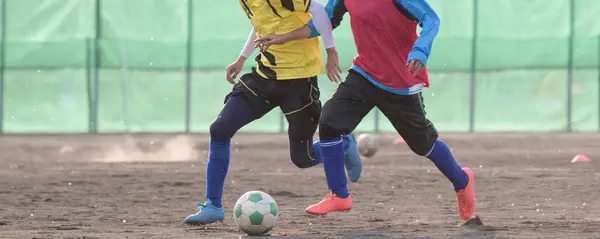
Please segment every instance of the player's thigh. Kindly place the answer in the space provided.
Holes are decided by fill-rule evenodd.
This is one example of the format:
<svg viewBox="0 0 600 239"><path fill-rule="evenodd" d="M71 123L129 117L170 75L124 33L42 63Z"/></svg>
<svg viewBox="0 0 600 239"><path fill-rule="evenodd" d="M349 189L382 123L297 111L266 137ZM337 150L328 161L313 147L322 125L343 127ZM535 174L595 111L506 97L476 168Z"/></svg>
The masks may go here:
<svg viewBox="0 0 600 239"><path fill-rule="evenodd" d="M392 125L403 138L412 151L419 155L426 155L438 138L438 133L432 122L427 119L425 112L421 93L410 95L396 95L382 90L382 100L376 105L389 120Z"/></svg>
<svg viewBox="0 0 600 239"><path fill-rule="evenodd" d="M316 132L321 108L320 104L311 104L301 110L285 114L285 116L288 122L288 132L290 151L290 158L295 165L300 168L307 168L312 166L315 159L315 153L312 145L314 133Z"/></svg>
<svg viewBox="0 0 600 239"><path fill-rule="evenodd" d="M231 139L238 131L240 129L249 123L255 120L254 112L250 103L244 95L240 94L228 96L224 105L215 120L210 125L209 131L211 139L219 141L226 141Z"/></svg>
<svg viewBox="0 0 600 239"><path fill-rule="evenodd" d="M271 96L267 93L269 88L257 74L252 72L242 75L239 80L234 86L232 90L225 98L225 103L232 96L238 95L244 97L247 104L252 110L254 119L258 119L266 114L276 107L272 102Z"/></svg>
<svg viewBox="0 0 600 239"><path fill-rule="evenodd" d="M320 92L318 84L317 77L313 77L291 80L285 80L277 81L274 88L278 91L277 94L279 95L278 99L275 103L279 105L284 115L292 115L305 110L306 109L319 112L320 114L321 107L320 96Z"/></svg>
<svg viewBox="0 0 600 239"><path fill-rule="evenodd" d="M329 138L347 134L353 131L367 114L371 111L374 106L371 93L371 89L368 82L356 73L351 72L347 77L345 81L341 83L328 101L324 104L319 123L319 129L321 138Z"/></svg>
<svg viewBox="0 0 600 239"><path fill-rule="evenodd" d="M290 137L290 140L303 140L312 139L313 136L317 128L322 107L320 100L320 93L316 77L309 78L285 81L280 82L278 89L280 89L281 97L278 103L288 122L288 133Z"/></svg>
<svg viewBox="0 0 600 239"><path fill-rule="evenodd" d="M288 122L288 133L290 149L290 156L293 163L300 168L307 168L312 166L313 162L316 158L314 150L312 145L314 133L316 132L318 122L321 111L320 94L316 77L300 79L279 82L278 87L281 96L278 103Z"/></svg>

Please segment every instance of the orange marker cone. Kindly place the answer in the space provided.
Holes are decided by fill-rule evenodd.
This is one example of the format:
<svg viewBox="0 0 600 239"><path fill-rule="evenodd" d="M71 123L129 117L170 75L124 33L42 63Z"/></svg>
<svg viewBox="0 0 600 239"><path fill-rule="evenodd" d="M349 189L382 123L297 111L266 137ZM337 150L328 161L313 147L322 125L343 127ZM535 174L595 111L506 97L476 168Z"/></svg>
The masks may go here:
<svg viewBox="0 0 600 239"><path fill-rule="evenodd" d="M394 141L395 146L396 145L397 145L405 143L404 139L402 137L400 137L398 138Z"/></svg>
<svg viewBox="0 0 600 239"><path fill-rule="evenodd" d="M587 156L580 154L576 155L571 161L571 163L586 163L590 162L590 160Z"/></svg>

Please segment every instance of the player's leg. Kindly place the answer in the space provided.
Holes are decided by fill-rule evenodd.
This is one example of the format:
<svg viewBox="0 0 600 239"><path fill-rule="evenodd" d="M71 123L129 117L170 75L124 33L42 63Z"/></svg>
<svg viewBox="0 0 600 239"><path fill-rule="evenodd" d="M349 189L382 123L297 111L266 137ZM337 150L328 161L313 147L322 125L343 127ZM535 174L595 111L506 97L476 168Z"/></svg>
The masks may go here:
<svg viewBox="0 0 600 239"><path fill-rule="evenodd" d="M449 180L452 183L457 194L459 209L459 215L463 220L468 218L473 214L475 207L475 199L473 185L473 174L471 170L467 168L462 169L456 161L447 145L442 141L438 139L438 133L432 122L427 119L425 114L423 100L421 93L410 95L397 95L381 90L382 99L376 105L388 119L403 138L412 151L417 154L429 158L435 165Z"/></svg>
<svg viewBox="0 0 600 239"><path fill-rule="evenodd" d="M288 132L290 143L290 156L295 165L301 168L308 168L322 163L322 158L320 140L313 143L312 139L317 127L321 112L321 103L317 77L313 77L306 79L302 79L278 82L278 88L283 95L280 104L280 106L288 121ZM348 174L351 181L356 182L360 177L362 170L362 164L355 140L351 133L343 136L345 153L345 163Z"/></svg>
<svg viewBox="0 0 600 239"><path fill-rule="evenodd" d="M332 193L327 196L320 202L307 208L305 211L311 214L323 215L333 211L346 211L352 209L352 200L349 194L348 190L346 177L344 171L344 152L343 135L346 135L353 131L364 117L374 106L371 100L373 98L371 85L357 73L350 71L345 81L338 88L330 100L325 103L319 124L319 131L321 151L323 158L323 163L328 186Z"/></svg>
<svg viewBox="0 0 600 239"><path fill-rule="evenodd" d="M229 165L230 157L230 140L238 130L247 124L269 112L274 106L268 103L262 98L254 94L261 91L260 86L253 77L252 74L247 74L241 77L240 81L226 99L224 106L214 122L210 125L210 131L209 160L207 164L206 183L206 196L208 200L205 204L200 204L198 213L189 216L183 221L188 224L206 224L224 220L224 213L222 207L222 200L223 188Z"/></svg>
<svg viewBox="0 0 600 239"><path fill-rule="evenodd" d="M292 80L278 82L278 88L281 94L279 105L288 122L288 133L290 148L290 157L293 163L299 168L308 168L319 164L323 161L320 152L312 145L318 145L318 142L313 143L313 136L316 131L321 111L320 94L317 83L317 77L312 78Z"/></svg>

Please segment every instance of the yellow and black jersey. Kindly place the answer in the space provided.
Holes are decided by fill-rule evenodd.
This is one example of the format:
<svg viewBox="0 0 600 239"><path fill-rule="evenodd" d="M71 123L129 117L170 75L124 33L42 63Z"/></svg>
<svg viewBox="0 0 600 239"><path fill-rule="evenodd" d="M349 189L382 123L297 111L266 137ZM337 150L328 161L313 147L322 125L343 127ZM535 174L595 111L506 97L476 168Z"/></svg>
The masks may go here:
<svg viewBox="0 0 600 239"><path fill-rule="evenodd" d="M256 72L267 79L287 80L312 77L324 72L321 54L320 41L316 36L315 38L291 41L281 45L271 45L267 51L259 54L256 59L257 63ZM303 26L312 18L308 11L311 0L238 0L247 15L255 29L259 37L271 34L282 34L290 32Z"/></svg>

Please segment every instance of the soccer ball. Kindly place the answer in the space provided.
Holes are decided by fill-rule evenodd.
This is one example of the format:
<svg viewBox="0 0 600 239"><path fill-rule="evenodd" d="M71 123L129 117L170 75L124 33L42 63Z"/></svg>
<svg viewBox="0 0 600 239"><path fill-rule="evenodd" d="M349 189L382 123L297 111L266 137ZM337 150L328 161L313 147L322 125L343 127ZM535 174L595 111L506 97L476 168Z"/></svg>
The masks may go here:
<svg viewBox="0 0 600 239"><path fill-rule="evenodd" d="M357 139L358 149L360 154L365 157L370 157L374 156L377 151L379 146L379 142L376 136L371 134L365 134L367 133L363 134L360 134L358 138Z"/></svg>
<svg viewBox="0 0 600 239"><path fill-rule="evenodd" d="M235 221L240 230L251 236L260 236L270 231L275 226L278 216L278 207L274 199L267 193L260 191L249 191L242 195L237 201L234 208L234 215Z"/></svg>

